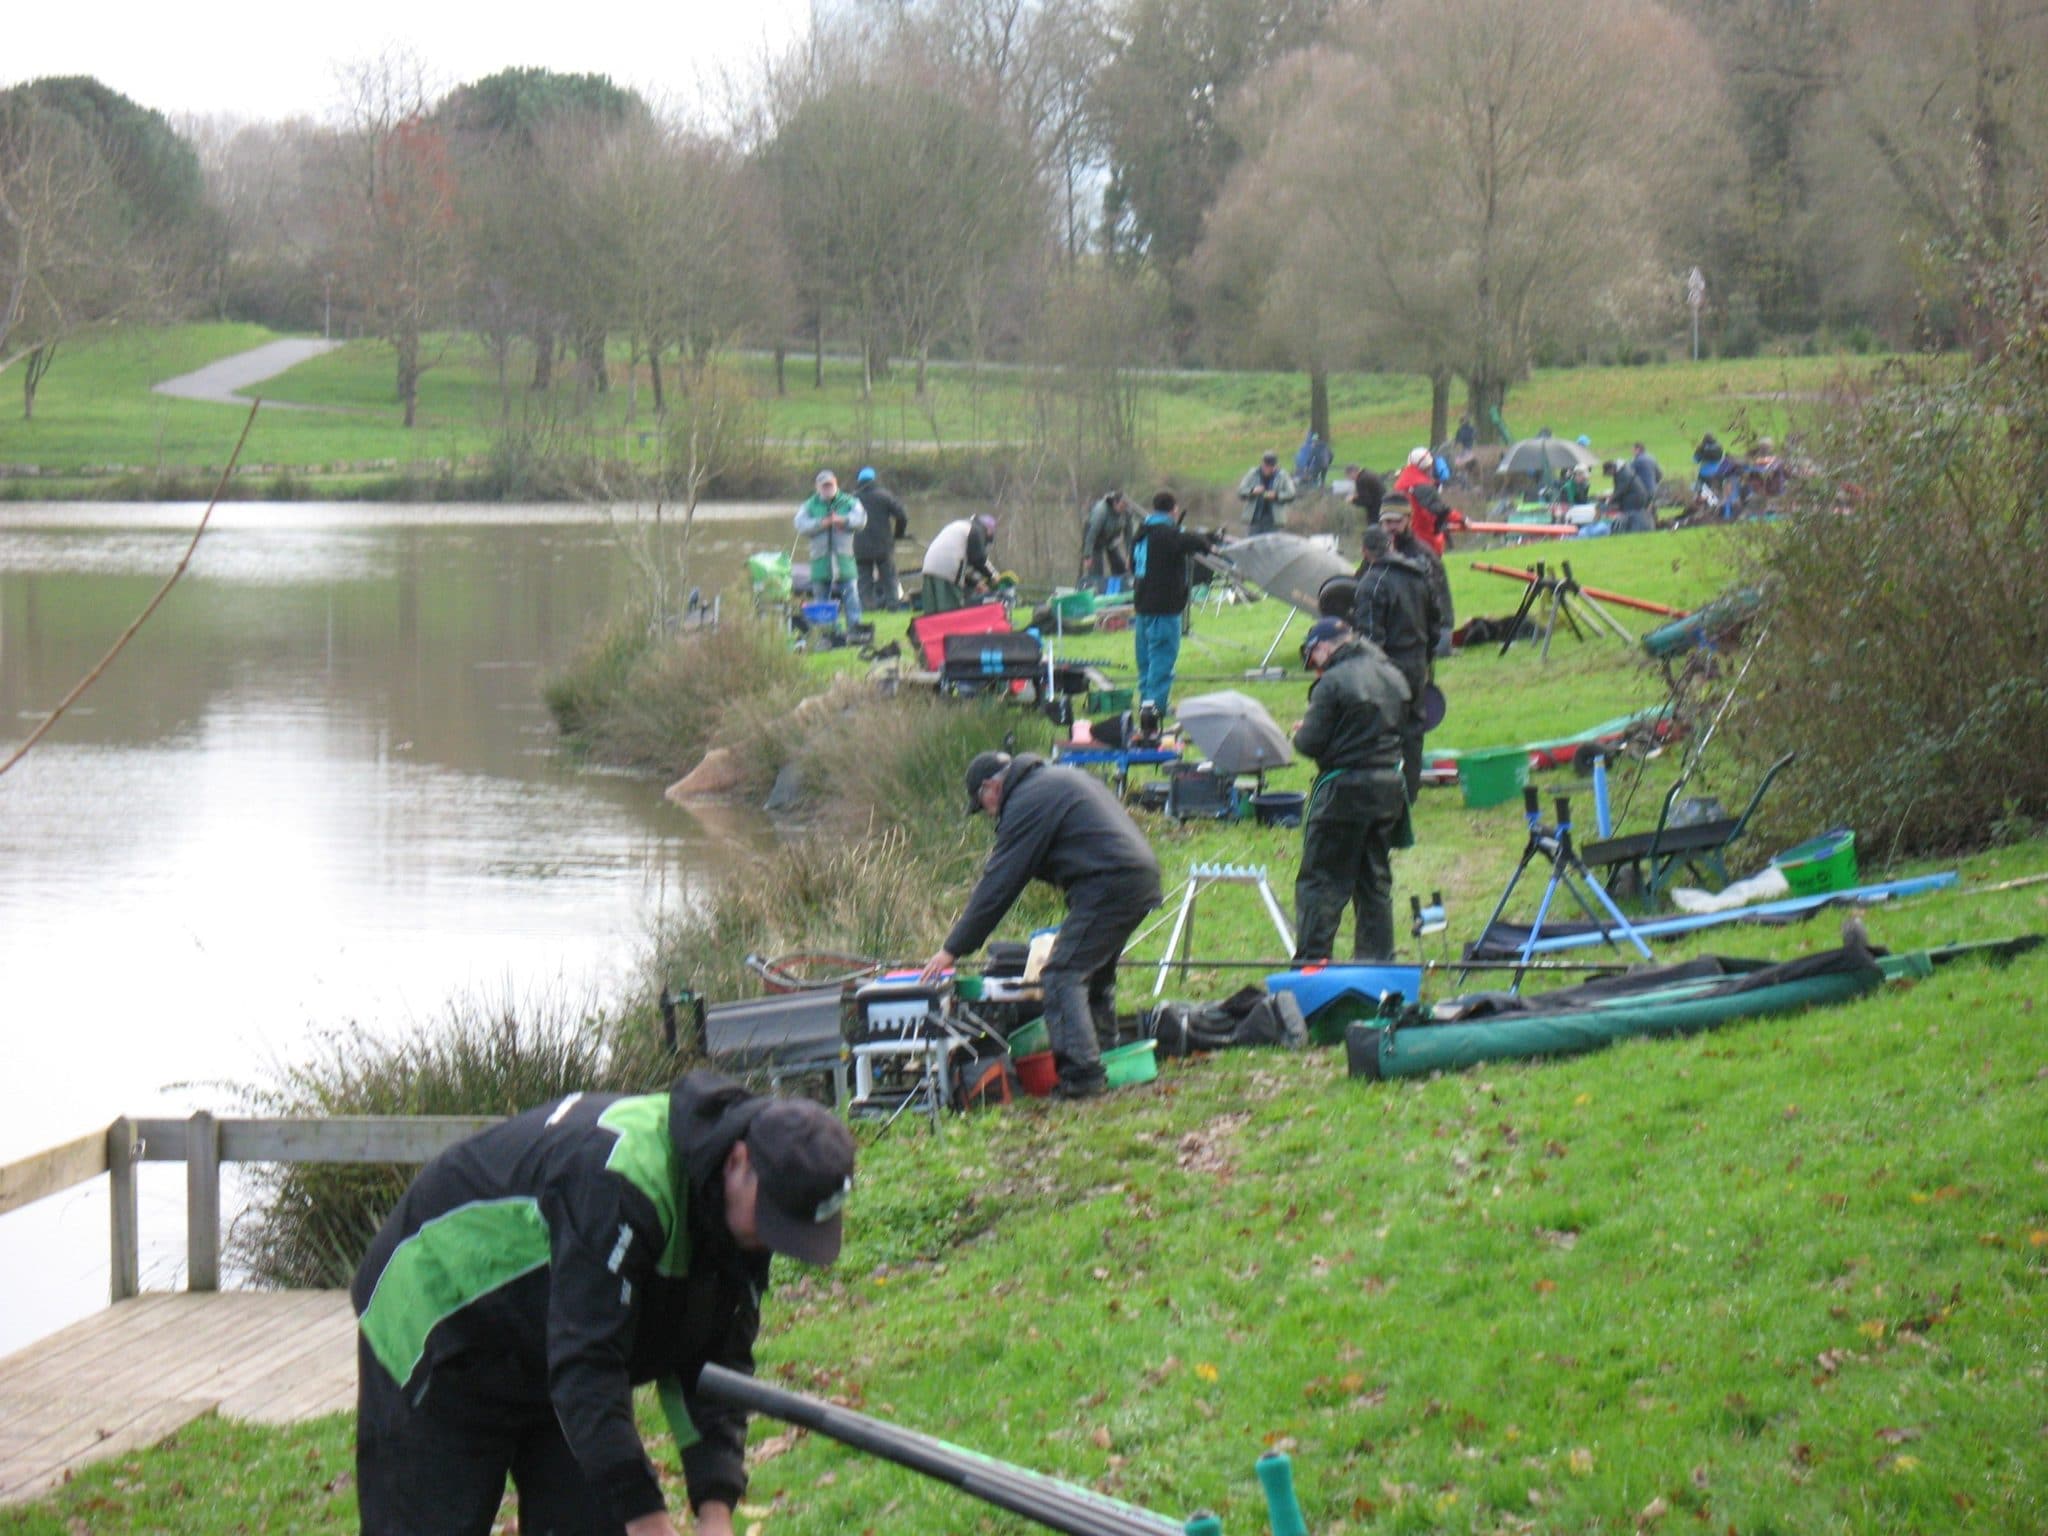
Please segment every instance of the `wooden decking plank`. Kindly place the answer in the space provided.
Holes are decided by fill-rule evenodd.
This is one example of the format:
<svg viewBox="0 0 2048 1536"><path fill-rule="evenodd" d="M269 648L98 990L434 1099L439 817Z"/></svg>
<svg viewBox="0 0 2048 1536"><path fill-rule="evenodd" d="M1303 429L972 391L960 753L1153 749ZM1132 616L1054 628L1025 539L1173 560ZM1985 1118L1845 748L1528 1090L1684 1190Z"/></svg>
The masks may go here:
<svg viewBox="0 0 2048 1536"><path fill-rule="evenodd" d="M151 1347L100 1358L94 1370L31 1382L15 1389L12 1395L26 1398L49 1439L75 1433L83 1420L122 1422L160 1402L182 1401L200 1411L211 1410L223 1394L218 1388L237 1351L249 1347L250 1313L267 1311L287 1325L293 1316L322 1307L321 1293L279 1293L281 1301L255 1300L264 1293L224 1293L162 1297L169 1326L150 1334ZM36 1405L39 1397L53 1394L62 1398L55 1409ZM74 1412L62 1412L63 1403L75 1404Z"/></svg>
<svg viewBox="0 0 2048 1536"><path fill-rule="evenodd" d="M345 1292L159 1294L124 1302L0 1362L0 1504L33 1497L62 1481L65 1471L148 1444L212 1410L254 1422L281 1423L345 1410L354 1403L355 1323Z"/></svg>
<svg viewBox="0 0 2048 1536"><path fill-rule="evenodd" d="M107 1431L96 1430L61 1444L53 1444L32 1460L0 1469L0 1504L37 1497L62 1483L66 1474L93 1462L152 1445L200 1416L206 1411L188 1403L160 1403Z"/></svg>
<svg viewBox="0 0 2048 1536"><path fill-rule="evenodd" d="M124 1300L0 1361L0 1399L11 1389L77 1380L78 1376L98 1374L107 1359L153 1347L152 1336L177 1326L180 1315L168 1293Z"/></svg>
<svg viewBox="0 0 2048 1536"><path fill-rule="evenodd" d="M70 1324L0 1360L0 1377L25 1374L58 1357L76 1357L119 1347L121 1341L164 1326L175 1314L170 1293L160 1293L124 1300Z"/></svg>
<svg viewBox="0 0 2048 1536"><path fill-rule="evenodd" d="M293 1337L245 1362L239 1383L221 1395L220 1410L226 1417L283 1423L305 1414L287 1411L280 1414L270 1405L304 1393L308 1383L345 1367L352 1381L355 1355L355 1319L344 1295L339 1295L327 1310L295 1321Z"/></svg>

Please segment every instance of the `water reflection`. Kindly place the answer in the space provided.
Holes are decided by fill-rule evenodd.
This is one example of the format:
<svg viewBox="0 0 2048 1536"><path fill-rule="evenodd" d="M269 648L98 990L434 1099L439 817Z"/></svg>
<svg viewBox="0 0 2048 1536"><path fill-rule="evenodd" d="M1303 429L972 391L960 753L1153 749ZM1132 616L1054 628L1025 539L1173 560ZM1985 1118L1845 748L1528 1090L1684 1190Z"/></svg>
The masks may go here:
<svg viewBox="0 0 2048 1536"><path fill-rule="evenodd" d="M219 512L186 577L106 675L0 786L0 1028L10 1068L0 1076L0 1160L52 1145L126 1114L177 1114L231 1102L227 1088L302 1050L310 1032L354 1020L383 1024L435 1016L453 995L615 991L659 916L692 899L701 875L761 833L746 815L709 830L659 800L660 784L566 765L540 698L541 680L630 590L630 568L605 517L553 509L236 508ZM0 508L0 757L10 753L146 604L188 543L198 508ZM99 1306L105 1287L104 1195L83 1191L0 1220L0 1352ZM692 578L714 590L736 575L748 551L786 545L787 512L752 522L742 508L699 531ZM145 1281L171 1284L182 1254L182 1207L176 1169L145 1170Z"/></svg>

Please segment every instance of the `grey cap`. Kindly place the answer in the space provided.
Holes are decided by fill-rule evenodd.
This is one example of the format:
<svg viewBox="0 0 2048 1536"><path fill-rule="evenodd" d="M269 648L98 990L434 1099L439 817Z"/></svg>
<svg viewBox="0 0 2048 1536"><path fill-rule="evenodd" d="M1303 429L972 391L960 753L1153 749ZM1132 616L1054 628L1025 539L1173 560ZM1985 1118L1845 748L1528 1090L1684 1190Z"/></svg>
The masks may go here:
<svg viewBox="0 0 2048 1536"><path fill-rule="evenodd" d="M777 1098L762 1108L749 1124L744 1140L759 1184L754 1219L760 1240L771 1250L813 1265L830 1265L838 1255L842 1240L842 1210L852 1186L856 1148L851 1132L828 1110L811 1099Z"/></svg>
<svg viewBox="0 0 2048 1536"><path fill-rule="evenodd" d="M972 816L981 810L979 797L982 786L990 778L1003 772L1012 760L1009 754L998 751L985 751L973 757L966 770L965 779L968 801L967 815Z"/></svg>

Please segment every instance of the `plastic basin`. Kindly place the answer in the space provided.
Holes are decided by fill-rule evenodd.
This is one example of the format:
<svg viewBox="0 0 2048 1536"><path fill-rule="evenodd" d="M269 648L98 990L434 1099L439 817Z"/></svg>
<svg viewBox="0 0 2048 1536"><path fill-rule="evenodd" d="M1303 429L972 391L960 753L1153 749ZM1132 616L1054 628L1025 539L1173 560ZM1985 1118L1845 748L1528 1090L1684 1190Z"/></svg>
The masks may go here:
<svg viewBox="0 0 2048 1536"><path fill-rule="evenodd" d="M1297 791L1269 791L1255 794L1252 799L1252 809L1258 824L1272 826L1298 826L1303 819L1306 797L1305 793Z"/></svg>
<svg viewBox="0 0 2048 1536"><path fill-rule="evenodd" d="M1529 769L1529 755L1525 747L1515 747L1462 753L1457 759L1458 777L1465 805L1469 808L1484 808L1514 799L1527 784Z"/></svg>
<svg viewBox="0 0 2048 1536"><path fill-rule="evenodd" d="M1042 1019L1034 1019L1012 1032L1008 1039L1008 1046L1013 1059L1050 1052L1049 1030Z"/></svg>
<svg viewBox="0 0 2048 1536"><path fill-rule="evenodd" d="M1144 1040L1102 1053L1101 1063L1111 1088L1139 1085L1157 1079L1156 1040Z"/></svg>

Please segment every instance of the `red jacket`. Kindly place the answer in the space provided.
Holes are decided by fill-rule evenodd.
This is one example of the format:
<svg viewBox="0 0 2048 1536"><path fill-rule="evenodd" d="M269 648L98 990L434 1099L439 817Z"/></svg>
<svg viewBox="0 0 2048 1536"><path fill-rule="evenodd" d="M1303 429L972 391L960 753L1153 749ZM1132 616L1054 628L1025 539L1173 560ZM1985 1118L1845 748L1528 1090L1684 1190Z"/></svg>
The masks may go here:
<svg viewBox="0 0 2048 1536"><path fill-rule="evenodd" d="M1440 556L1445 550L1445 539L1439 528L1436 514L1424 500L1434 503L1436 482L1432 469L1427 466L1405 465L1397 475L1389 492L1407 496L1412 507L1411 526L1414 534Z"/></svg>

